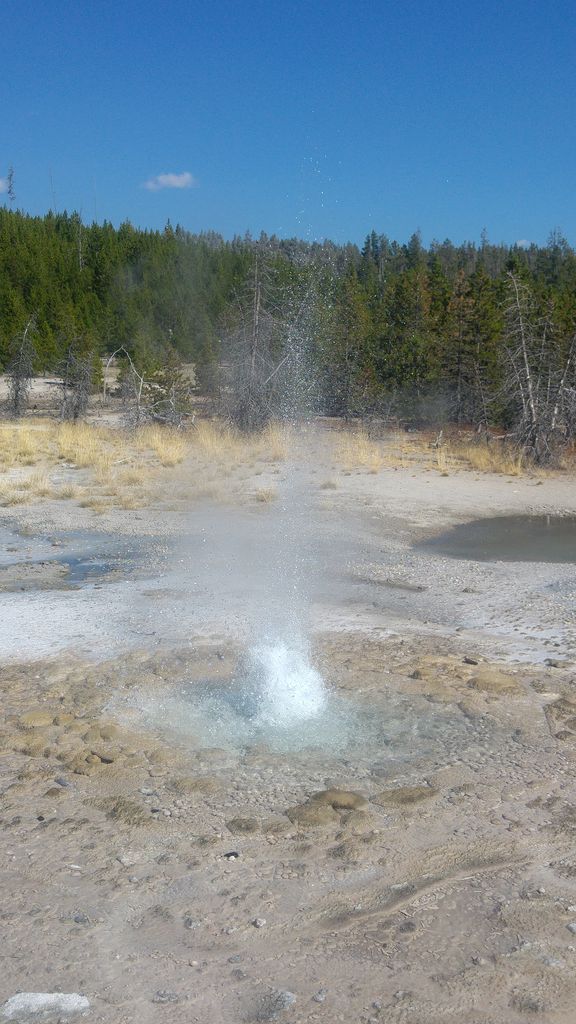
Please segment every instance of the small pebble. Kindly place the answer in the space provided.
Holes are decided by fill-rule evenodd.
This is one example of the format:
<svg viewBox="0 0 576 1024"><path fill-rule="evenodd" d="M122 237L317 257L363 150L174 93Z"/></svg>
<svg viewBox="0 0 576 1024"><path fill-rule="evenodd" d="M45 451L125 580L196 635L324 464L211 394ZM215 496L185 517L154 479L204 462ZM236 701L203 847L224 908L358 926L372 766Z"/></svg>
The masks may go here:
<svg viewBox="0 0 576 1024"><path fill-rule="evenodd" d="M160 1004L172 1003L176 1003L180 1000L178 994L169 990L158 990L152 998L152 1002Z"/></svg>
<svg viewBox="0 0 576 1024"><path fill-rule="evenodd" d="M567 925L568 929L571 933L576 934L576 922L572 922Z"/></svg>
<svg viewBox="0 0 576 1024"><path fill-rule="evenodd" d="M311 998L317 1003L323 1003L325 1000L328 993L327 989L322 988Z"/></svg>
<svg viewBox="0 0 576 1024"><path fill-rule="evenodd" d="M254 919L252 923L254 927L258 928L262 928L267 924L266 919L257 917L259 918ZM575 926L575 930L576 932L576 928Z"/></svg>

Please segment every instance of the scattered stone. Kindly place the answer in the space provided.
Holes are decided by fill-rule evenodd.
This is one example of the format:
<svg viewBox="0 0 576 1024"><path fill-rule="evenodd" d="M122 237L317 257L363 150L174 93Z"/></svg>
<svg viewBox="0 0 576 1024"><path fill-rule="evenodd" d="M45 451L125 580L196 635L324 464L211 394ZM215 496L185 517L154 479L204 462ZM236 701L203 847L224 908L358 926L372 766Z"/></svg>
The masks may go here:
<svg viewBox="0 0 576 1024"><path fill-rule="evenodd" d="M127 851L117 856L117 861L125 867L132 867L142 862L142 855L132 851Z"/></svg>
<svg viewBox="0 0 576 1024"><path fill-rule="evenodd" d="M380 806L387 807L402 807L415 805L432 798L438 796L438 790L431 786L405 786L383 791L372 798L372 802Z"/></svg>
<svg viewBox="0 0 576 1024"><path fill-rule="evenodd" d="M423 678L422 672L420 670L416 669L409 674L409 678L416 679L414 680L419 680Z"/></svg>
<svg viewBox="0 0 576 1024"><path fill-rule="evenodd" d="M475 666L479 664L479 659L471 656L466 655L463 659L463 662L466 664Z"/></svg>
<svg viewBox="0 0 576 1024"><path fill-rule="evenodd" d="M328 995L328 990L322 987L312 998L314 1002L319 1003L323 1003L326 999L327 993Z"/></svg>
<svg viewBox="0 0 576 1024"><path fill-rule="evenodd" d="M190 777L174 778L169 781L167 785L168 790L179 795L185 795L189 793L212 794L217 792L222 789L222 784L218 779L208 776L200 776L198 777Z"/></svg>
<svg viewBox="0 0 576 1024"><path fill-rule="evenodd" d="M258 918L254 919L252 923L255 928L261 928L265 926L267 922L266 923L266 919L257 917Z"/></svg>
<svg viewBox="0 0 576 1024"><path fill-rule="evenodd" d="M83 735L83 740L88 744L94 743L101 739L100 730L96 727L92 725Z"/></svg>
<svg viewBox="0 0 576 1024"><path fill-rule="evenodd" d="M26 731L38 728L46 728L52 726L54 721L54 717L51 713L43 711L36 711L23 714L18 721L20 728Z"/></svg>
<svg viewBox="0 0 576 1024"><path fill-rule="evenodd" d="M12 1020L27 1016L51 1013L69 1016L86 1011L90 1008L89 1000L84 996L74 993L52 993L22 992L11 997L3 1005L0 1012L5 1019Z"/></svg>
<svg viewBox="0 0 576 1024"><path fill-rule="evenodd" d="M116 725L112 724L108 724L99 728L100 737L104 740L108 741L116 739L121 735L121 731Z"/></svg>
<svg viewBox="0 0 576 1024"><path fill-rule="evenodd" d="M54 715L54 725L70 725L74 720L74 715L70 715L68 712L62 713L58 715Z"/></svg>
<svg viewBox="0 0 576 1024"><path fill-rule="evenodd" d="M148 824L150 820L149 816L143 808L139 804L132 800L124 797L107 797L102 799L86 801L89 804L104 812L109 819L120 821L129 825L139 825Z"/></svg>
<svg viewBox="0 0 576 1024"><path fill-rule="evenodd" d="M342 825L347 831L353 835L364 835L368 821L368 817L366 811L360 809L358 810L343 811L340 816L340 820Z"/></svg>
<svg viewBox="0 0 576 1024"><path fill-rule="evenodd" d="M202 922L194 917L189 913L185 913L183 920L183 924L186 929L190 930L194 930L202 926Z"/></svg>
<svg viewBox="0 0 576 1024"><path fill-rule="evenodd" d="M329 825L340 822L340 817L332 806L316 802L314 803L306 803L287 809L286 814L292 823L302 826L315 827L329 826Z"/></svg>
<svg viewBox="0 0 576 1024"><path fill-rule="evenodd" d="M567 925L567 928L571 933L576 934L576 922L572 922Z"/></svg>
<svg viewBox="0 0 576 1024"><path fill-rule="evenodd" d="M61 775L54 780L57 785L65 788L71 786L71 782Z"/></svg>
<svg viewBox="0 0 576 1024"><path fill-rule="evenodd" d="M468 681L468 687L481 692L492 694L516 694L520 692L520 687L517 681L509 675L496 669L488 668L482 668L477 674Z"/></svg>
<svg viewBox="0 0 576 1024"><path fill-rule="evenodd" d="M313 793L310 799L311 803L326 805L331 807L336 810L356 810L365 808L368 804L366 798L359 793L336 788L333 788Z"/></svg>
<svg viewBox="0 0 576 1024"><path fill-rule="evenodd" d="M224 858L229 861L234 861L238 859L240 855L239 852L235 851L230 851L224 854Z"/></svg>
<svg viewBox="0 0 576 1024"><path fill-rule="evenodd" d="M262 999L256 1017L256 1021L264 1021L275 1020L281 1012L287 1009L296 1002L296 995L290 991L284 990L278 990L265 995Z"/></svg>
<svg viewBox="0 0 576 1024"><path fill-rule="evenodd" d="M562 663L558 660L553 658L545 658L544 664L552 668L560 668Z"/></svg>
<svg viewBox="0 0 576 1024"><path fill-rule="evenodd" d="M237 817L226 822L226 826L231 833L236 834L245 834L254 833L259 830L259 823L257 819L253 818Z"/></svg>
<svg viewBox="0 0 576 1024"><path fill-rule="evenodd" d="M44 797L49 798L61 798L63 795L63 789L57 786L55 786L50 788L44 793Z"/></svg>
<svg viewBox="0 0 576 1024"><path fill-rule="evenodd" d="M178 994L169 990L159 990L153 995L152 1002L157 1004L178 1003L180 998Z"/></svg>

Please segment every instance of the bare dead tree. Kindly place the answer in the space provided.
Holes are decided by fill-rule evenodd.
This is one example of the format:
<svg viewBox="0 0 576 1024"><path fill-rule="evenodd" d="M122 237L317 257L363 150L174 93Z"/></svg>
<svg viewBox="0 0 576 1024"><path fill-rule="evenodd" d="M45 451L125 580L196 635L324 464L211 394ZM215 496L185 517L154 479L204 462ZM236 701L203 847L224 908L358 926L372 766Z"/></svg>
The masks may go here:
<svg viewBox="0 0 576 1024"><path fill-rule="evenodd" d="M128 365L127 372L121 375L120 390L125 409L127 422L131 426L139 426L147 417L144 401L144 394L147 381L135 365L129 352L124 346L121 346L111 354L106 363L103 376L102 402L105 402L107 390L107 373L114 359L120 356L126 359Z"/></svg>
<svg viewBox="0 0 576 1024"><path fill-rule="evenodd" d="M551 316L537 316L533 297L528 287L515 274L509 273L509 296L506 309L505 352L507 367L505 382L505 396L512 412L514 436L519 447L535 461L541 463L550 461L558 449L573 440L576 434L575 398L576 390L576 334L567 340L559 338L553 324Z"/></svg>
<svg viewBox="0 0 576 1024"><path fill-rule="evenodd" d="M92 388L93 370L91 356L75 353L70 346L62 366L62 377L60 385L61 397L60 417L64 420L71 420L76 421L84 417L87 411Z"/></svg>
<svg viewBox="0 0 576 1024"><path fill-rule="evenodd" d="M256 251L245 295L237 297L235 321L224 342L225 361L222 367L221 411L240 430L248 432L260 429L275 416L293 419L311 409L315 398L315 377L311 372L310 349L315 327L314 318L317 302L314 280L308 275L299 283L279 284L266 253Z"/></svg>
<svg viewBox="0 0 576 1024"><path fill-rule="evenodd" d="M11 165L8 170L6 178L4 180L4 190L8 196L11 202L14 202L16 197L14 186L14 169Z"/></svg>
<svg viewBox="0 0 576 1024"><path fill-rule="evenodd" d="M176 353L171 354L163 367L146 377L139 371L127 349L122 345L111 354L105 365L102 395L102 402L106 400L107 386L107 373L114 359L120 357L125 358L127 362L127 370L121 375L120 391L126 412L126 418L129 426L138 426L147 421L152 421L178 427L182 426L185 421L193 420L191 401L196 384L184 371Z"/></svg>
<svg viewBox="0 0 576 1024"><path fill-rule="evenodd" d="M281 332L281 326L277 318L263 301L264 288L269 282L268 270L261 256L257 253L254 259L248 293L248 298L237 296L236 311L236 323L227 335L225 346L226 360L223 370L223 385L221 397L222 411L239 430L249 432L262 428L272 417L272 405L271 398L274 388L274 379L278 369Z"/></svg>
<svg viewBox="0 0 576 1024"><path fill-rule="evenodd" d="M23 416L28 406L29 394L34 373L34 364L36 353L33 338L36 327L36 320L33 315L28 321L22 333L13 341L11 358L7 371L9 387L9 399L8 403L11 414L16 417Z"/></svg>

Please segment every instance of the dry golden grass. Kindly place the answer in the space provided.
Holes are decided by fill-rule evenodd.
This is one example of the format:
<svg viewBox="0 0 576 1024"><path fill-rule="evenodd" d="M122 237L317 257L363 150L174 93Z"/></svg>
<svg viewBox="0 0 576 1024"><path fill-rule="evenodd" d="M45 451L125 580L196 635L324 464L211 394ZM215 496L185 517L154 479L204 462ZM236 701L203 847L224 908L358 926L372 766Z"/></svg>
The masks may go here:
<svg viewBox="0 0 576 1024"><path fill-rule="evenodd" d="M141 491L142 486L153 480L160 466L174 466L185 456L189 445L185 438L175 431L158 427L148 427L133 433L81 423L56 424L51 420L30 422L23 420L15 423L0 424L0 469L11 473L0 485L0 504L15 504L44 497L79 500L81 505L100 511L105 507L116 504L123 508L140 507L147 503L147 497ZM80 488L71 480L58 487L52 484L49 474L52 469L65 461L71 468L86 471L85 485ZM38 468L36 473L26 475L27 466ZM102 503L105 497L111 500L106 504Z"/></svg>
<svg viewBox="0 0 576 1024"><path fill-rule="evenodd" d="M14 486L13 482L7 479L2 479L0 482L0 506L5 507L18 504L22 504L28 501L29 497L27 493L18 489Z"/></svg>
<svg viewBox="0 0 576 1024"><path fill-rule="evenodd" d="M111 460L111 449L114 439L111 431L81 423L68 424L64 423L58 427L56 437L59 457L79 468L89 468L104 471L109 467Z"/></svg>
<svg viewBox="0 0 576 1024"><path fill-rule="evenodd" d="M262 503L272 503L278 496L278 492L276 488L272 487L260 487L254 493L254 497L257 502Z"/></svg>
<svg viewBox="0 0 576 1024"><path fill-rule="evenodd" d="M186 455L189 446L186 436L179 431L169 427L163 427L156 425L141 427L134 436L137 450L142 451L151 450L163 466L167 467L176 465L182 461Z"/></svg>
<svg viewBox="0 0 576 1024"><path fill-rule="evenodd" d="M271 423L263 431L250 435L244 435L222 422L201 420L196 423L191 438L193 450L211 461L226 465L235 464L251 464L257 459L269 462L277 462L286 459L290 446L290 431L284 424Z"/></svg>
<svg viewBox="0 0 576 1024"><path fill-rule="evenodd" d="M119 471L116 475L117 484L121 487L140 487L149 481L150 471L142 465L139 465L123 471Z"/></svg>
<svg viewBox="0 0 576 1024"><path fill-rule="evenodd" d="M47 473L39 471L24 479L19 485L30 494L30 497L47 497L53 494L54 490L52 483Z"/></svg>
<svg viewBox="0 0 576 1024"><path fill-rule="evenodd" d="M59 500L73 500L77 499L82 495L82 490L76 484L69 483L63 485L56 491L54 496Z"/></svg>
<svg viewBox="0 0 576 1024"><path fill-rule="evenodd" d="M375 474L379 472L385 462L382 442L372 440L364 429L361 427L354 430L347 430L339 436L336 445L336 458L347 470L364 469L371 473Z"/></svg>
<svg viewBox="0 0 576 1024"><path fill-rule="evenodd" d="M268 461L279 462L285 460L289 452L292 442L290 429L286 424L271 423L256 437L256 450L260 457Z"/></svg>
<svg viewBox="0 0 576 1024"><path fill-rule="evenodd" d="M87 495L78 502L79 507L82 508L89 509L97 513L102 513L112 507L110 503L106 501L101 497L96 494Z"/></svg>
<svg viewBox="0 0 576 1024"><path fill-rule="evenodd" d="M526 463L521 453L499 440L473 442L454 436L436 447L431 441L429 434L413 434L391 433L381 442L370 438L362 427L345 432L338 439L336 446L336 456L347 472L360 468L376 474L383 467L404 469L418 466L426 470L437 470L443 477L459 470L472 470L478 472L499 474L516 477L528 473L534 473L534 467ZM570 458L561 468L569 468L568 463L574 464Z"/></svg>
<svg viewBox="0 0 576 1024"><path fill-rule="evenodd" d="M239 448L239 435L224 424L213 421L200 421L195 424L191 438L193 451L207 457L212 461L219 461L223 459L235 459Z"/></svg>
<svg viewBox="0 0 576 1024"><path fill-rule="evenodd" d="M146 499L143 495L131 492L126 492L116 495L115 498L114 505L126 510L134 510L144 508L148 503Z"/></svg>
<svg viewBox="0 0 576 1024"><path fill-rule="evenodd" d="M468 443L455 441L449 444L448 449L451 456L459 461L464 468L470 468L480 472L501 474L511 476L521 476L528 468L525 463L522 453L516 451L497 440L487 442Z"/></svg>
<svg viewBox="0 0 576 1024"><path fill-rule="evenodd" d="M0 463L6 468L18 465L32 465L44 459L50 452L53 445L54 427L49 421L39 421L31 424L24 420L16 423L0 424Z"/></svg>
<svg viewBox="0 0 576 1024"><path fill-rule="evenodd" d="M54 487L49 475L45 472L38 471L28 475L23 475L20 468L15 471L17 475L12 471L0 479L0 504L5 505L23 504L41 498L54 496Z"/></svg>

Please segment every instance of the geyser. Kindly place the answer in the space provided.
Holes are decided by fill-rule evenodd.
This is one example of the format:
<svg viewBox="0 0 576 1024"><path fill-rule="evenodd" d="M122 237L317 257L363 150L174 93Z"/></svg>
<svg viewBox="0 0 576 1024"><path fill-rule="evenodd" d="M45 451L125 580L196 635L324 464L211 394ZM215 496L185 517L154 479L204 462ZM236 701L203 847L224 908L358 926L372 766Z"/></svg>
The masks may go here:
<svg viewBox="0 0 576 1024"><path fill-rule="evenodd" d="M246 661L245 679L254 690L256 717L259 723L282 729L318 715L326 704L326 688L318 671L311 665L305 652L296 647L291 648L284 642L257 645L248 654Z"/></svg>

